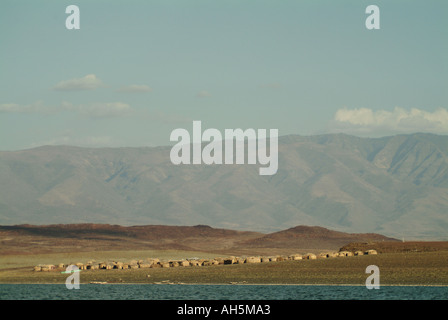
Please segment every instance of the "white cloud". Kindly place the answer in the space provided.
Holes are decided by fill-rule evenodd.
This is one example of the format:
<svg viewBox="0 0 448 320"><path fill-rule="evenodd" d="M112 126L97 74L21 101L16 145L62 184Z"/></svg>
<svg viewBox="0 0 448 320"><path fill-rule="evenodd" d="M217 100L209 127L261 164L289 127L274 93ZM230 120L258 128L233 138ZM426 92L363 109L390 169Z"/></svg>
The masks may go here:
<svg viewBox="0 0 448 320"><path fill-rule="evenodd" d="M52 89L59 91L74 91L89 90L93 90L104 86L101 80L97 78L95 74L89 74L82 78L78 78L67 80L62 81L56 84Z"/></svg>
<svg viewBox="0 0 448 320"><path fill-rule="evenodd" d="M85 116L94 118L117 117L123 116L131 113L133 110L130 105L120 102L115 102L95 103L75 105L69 102L62 102L60 106L50 106L46 105L41 102L37 102L29 105L22 105L10 103L11 104L0 104L0 112L15 113L20 113L51 114L56 114L62 112L73 112Z"/></svg>
<svg viewBox="0 0 448 320"><path fill-rule="evenodd" d="M32 104L24 105L16 104L14 103L0 104L0 112L11 113L34 113L49 114L54 113L54 108L51 107L44 104L40 101L39 101Z"/></svg>
<svg viewBox="0 0 448 320"><path fill-rule="evenodd" d="M146 85L138 85L135 84L131 85L123 86L117 90L117 92L132 93L143 93L152 92L152 88Z"/></svg>
<svg viewBox="0 0 448 320"><path fill-rule="evenodd" d="M350 109L344 108L338 110L335 114L330 126L338 131L344 131L348 133L400 133L423 132L439 133L440 134L448 133L448 113L447 109L441 108L431 112L415 108L408 110L399 107L395 107L392 111L382 110L373 110L368 108Z"/></svg>

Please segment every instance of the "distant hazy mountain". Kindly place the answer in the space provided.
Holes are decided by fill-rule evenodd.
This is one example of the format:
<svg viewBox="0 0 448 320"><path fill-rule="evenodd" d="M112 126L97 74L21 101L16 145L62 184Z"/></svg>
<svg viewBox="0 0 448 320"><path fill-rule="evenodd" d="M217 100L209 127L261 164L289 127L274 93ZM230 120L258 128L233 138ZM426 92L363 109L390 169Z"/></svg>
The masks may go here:
<svg viewBox="0 0 448 320"><path fill-rule="evenodd" d="M277 175L260 177L257 165L173 165L169 157L170 147L143 148L104 148L94 149L64 146L48 146L22 151L0 152L0 225L20 224L105 223L128 225L149 224L172 225L191 225L204 224L219 228L272 232L298 225L320 226L346 232L358 233L373 232L404 239L420 238L448 239L448 137L428 134L401 135L382 138L362 138L340 134L308 137L288 136L279 138L279 163Z"/></svg>

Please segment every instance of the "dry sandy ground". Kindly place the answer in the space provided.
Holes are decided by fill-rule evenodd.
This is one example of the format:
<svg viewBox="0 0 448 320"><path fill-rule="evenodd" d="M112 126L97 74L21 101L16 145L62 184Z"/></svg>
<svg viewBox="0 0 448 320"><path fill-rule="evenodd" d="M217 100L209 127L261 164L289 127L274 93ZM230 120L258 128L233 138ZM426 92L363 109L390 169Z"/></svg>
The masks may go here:
<svg viewBox="0 0 448 320"><path fill-rule="evenodd" d="M200 267L154 268L120 270L84 270L80 272L81 283L97 282L120 283L156 283L161 282L195 284L228 284L232 283L247 284L345 284L364 285L368 276L365 272L366 267L370 265L379 266L381 285L448 285L448 251L432 251L425 252L385 253L368 256L341 257L324 259L257 263L253 264L223 265ZM64 254L16 255L0 256L0 283L64 283L67 276L59 271L41 272L32 272L32 266L42 263L48 263L57 264L63 262L87 261L144 259L149 257L165 259L200 258L212 258L218 256L214 253L192 252L169 250L147 250L139 251L84 252Z"/></svg>

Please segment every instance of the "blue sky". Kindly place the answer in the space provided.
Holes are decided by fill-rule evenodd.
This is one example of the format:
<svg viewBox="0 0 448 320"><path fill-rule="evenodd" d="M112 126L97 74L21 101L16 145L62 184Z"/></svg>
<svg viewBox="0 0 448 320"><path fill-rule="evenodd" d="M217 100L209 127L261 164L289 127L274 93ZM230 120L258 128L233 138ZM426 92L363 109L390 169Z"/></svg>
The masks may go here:
<svg viewBox="0 0 448 320"><path fill-rule="evenodd" d="M305 135L338 132L367 136L375 136L422 131L448 135L448 61L448 23L446 17L448 2L442 0L416 1L322 1L318 0L300 1L211 1L199 0L168 1L6 1L0 3L0 150L16 150L45 145L67 144L93 147L144 146L168 145L171 131L176 128L191 129L193 120L201 120L204 128L276 128L280 135L293 134ZM65 8L73 3L80 8L80 30L67 30ZM366 6L376 4L380 9L380 30L366 30Z"/></svg>

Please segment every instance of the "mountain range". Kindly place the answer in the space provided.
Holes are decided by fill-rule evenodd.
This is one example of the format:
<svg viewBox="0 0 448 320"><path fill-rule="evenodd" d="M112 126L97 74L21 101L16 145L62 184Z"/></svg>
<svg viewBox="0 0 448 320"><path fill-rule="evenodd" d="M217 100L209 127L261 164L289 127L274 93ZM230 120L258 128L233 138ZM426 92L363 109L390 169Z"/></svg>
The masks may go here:
<svg viewBox="0 0 448 320"><path fill-rule="evenodd" d="M106 148L86 148L70 146L46 146L25 150L0 152L0 225L31 224L103 223L125 225L210 225L216 228L273 232L299 225L319 226L343 232L358 233L378 233L401 239L448 239L448 136L417 133L379 138L364 138L341 134L331 134L311 136L283 136L279 138L278 172L271 176L259 176L258 165L173 165L169 159L170 147Z"/></svg>

